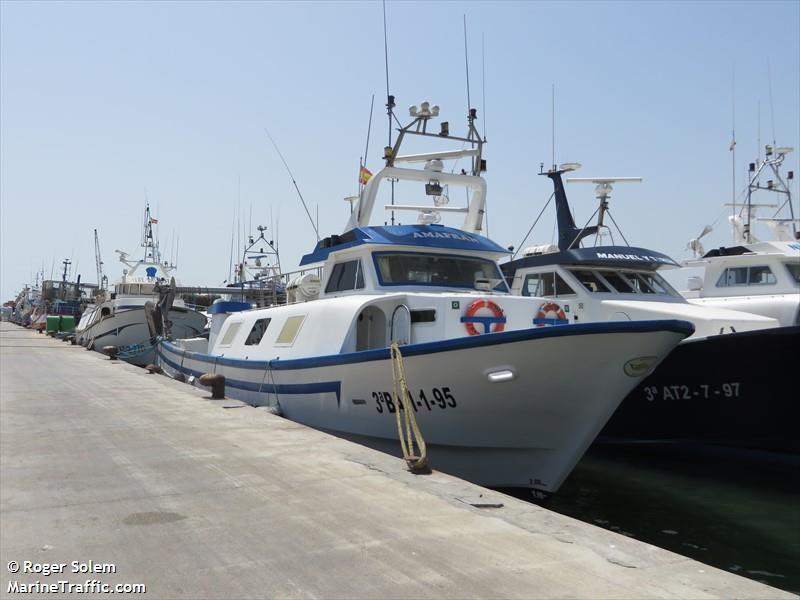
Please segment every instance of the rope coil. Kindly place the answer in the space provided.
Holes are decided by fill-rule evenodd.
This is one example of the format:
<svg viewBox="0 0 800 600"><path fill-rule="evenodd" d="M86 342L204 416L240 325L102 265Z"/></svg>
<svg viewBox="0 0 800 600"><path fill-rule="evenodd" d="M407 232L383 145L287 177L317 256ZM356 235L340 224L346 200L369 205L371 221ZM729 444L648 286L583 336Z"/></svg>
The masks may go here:
<svg viewBox="0 0 800 600"><path fill-rule="evenodd" d="M395 397L399 402L395 412L398 434L404 459L413 473L430 472L427 460L426 444L416 420L412 397L409 391L406 379L402 354L398 342L394 341L390 347L390 354L392 366L393 382L393 389ZM414 447L415 443L419 451L419 455L414 455ZM401 410L404 416L401 418Z"/></svg>

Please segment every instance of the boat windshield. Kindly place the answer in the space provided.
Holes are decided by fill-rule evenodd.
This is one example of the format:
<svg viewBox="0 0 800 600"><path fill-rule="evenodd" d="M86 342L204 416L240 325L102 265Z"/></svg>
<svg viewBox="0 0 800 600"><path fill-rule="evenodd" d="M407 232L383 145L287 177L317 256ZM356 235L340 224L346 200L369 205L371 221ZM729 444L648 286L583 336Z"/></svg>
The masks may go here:
<svg viewBox="0 0 800 600"><path fill-rule="evenodd" d="M508 289L497 264L491 260L473 257L425 253L401 252L373 253L380 283L386 286L409 285L423 285L478 289L483 285L488 289L506 292Z"/></svg>
<svg viewBox="0 0 800 600"><path fill-rule="evenodd" d="M787 269L792 277L796 283L800 283L800 263L785 263Z"/></svg>

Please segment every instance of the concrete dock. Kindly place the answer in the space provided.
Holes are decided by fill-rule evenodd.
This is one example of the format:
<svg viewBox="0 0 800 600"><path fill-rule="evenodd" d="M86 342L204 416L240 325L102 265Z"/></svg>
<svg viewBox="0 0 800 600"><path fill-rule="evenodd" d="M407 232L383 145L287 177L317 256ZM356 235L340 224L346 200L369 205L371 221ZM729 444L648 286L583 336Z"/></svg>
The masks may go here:
<svg viewBox="0 0 800 600"><path fill-rule="evenodd" d="M149 598L791 598L790 594L437 472L423 477L410 474L400 460L230 400L214 401L200 390L4 322L0 334L0 597L16 598L31 585L35 596L71 596L68 583L98 595L98 585L144 585ZM62 593L42 594L43 585L61 585Z"/></svg>

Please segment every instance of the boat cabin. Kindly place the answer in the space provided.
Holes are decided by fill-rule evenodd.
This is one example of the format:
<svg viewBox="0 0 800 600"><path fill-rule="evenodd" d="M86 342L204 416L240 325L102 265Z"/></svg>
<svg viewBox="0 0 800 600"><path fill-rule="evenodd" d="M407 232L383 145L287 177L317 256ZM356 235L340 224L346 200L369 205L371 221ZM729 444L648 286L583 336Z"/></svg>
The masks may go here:
<svg viewBox="0 0 800 600"><path fill-rule="evenodd" d="M708 306L718 306L736 310L749 311L778 319L783 326L800 325L800 242L771 241L753 243L715 249L707 252L700 258L685 262L686 266L704 268L703 276L689 277L688 290L681 293L691 302Z"/></svg>

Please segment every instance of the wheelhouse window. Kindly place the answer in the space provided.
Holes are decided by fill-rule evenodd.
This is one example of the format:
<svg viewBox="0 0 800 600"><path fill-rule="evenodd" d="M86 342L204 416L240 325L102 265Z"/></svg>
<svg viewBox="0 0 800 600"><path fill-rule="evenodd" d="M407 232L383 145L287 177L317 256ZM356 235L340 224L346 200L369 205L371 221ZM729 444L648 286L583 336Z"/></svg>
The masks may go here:
<svg viewBox="0 0 800 600"><path fill-rule="evenodd" d="M641 284L640 292L647 293L646 288L652 289L652 293L669 295L679 297L680 295L666 280L657 273L647 272L637 272L628 274L629 277L634 276Z"/></svg>
<svg viewBox="0 0 800 600"><path fill-rule="evenodd" d="M261 341L266 331L271 320L271 318L262 318L256 320L245 342L245 345L258 345Z"/></svg>
<svg viewBox="0 0 800 600"><path fill-rule="evenodd" d="M748 267L736 267L726 268L720 276L715 287L729 287L759 285L771 285L776 283L776 278L774 274L768 266L752 266Z"/></svg>
<svg viewBox="0 0 800 600"><path fill-rule="evenodd" d="M363 272L360 260L355 260L335 264L327 283L325 291L328 293L358 289L364 288Z"/></svg>
<svg viewBox="0 0 800 600"><path fill-rule="evenodd" d="M227 329L220 342L220 346L229 346L232 344L233 340L241 327L242 323L241 321L237 322L230 323Z"/></svg>
<svg viewBox="0 0 800 600"><path fill-rule="evenodd" d="M748 275L748 285L768 285L776 283L776 279L770 268L767 266L757 266L755 267L750 267Z"/></svg>
<svg viewBox="0 0 800 600"><path fill-rule="evenodd" d="M425 285L477 289L480 282L488 282L490 287L497 291L509 291L497 264L491 260L473 257L425 253L399 253L373 253L381 285L391 286L400 285Z"/></svg>
<svg viewBox="0 0 800 600"><path fill-rule="evenodd" d="M638 291L623 274L619 272L602 270L600 274L617 292L624 293L635 293Z"/></svg>
<svg viewBox="0 0 800 600"><path fill-rule="evenodd" d="M796 283L800 283L800 263L784 263L790 275Z"/></svg>
<svg viewBox="0 0 800 600"><path fill-rule="evenodd" d="M594 293L610 293L611 289L591 270L570 270L571 272L585 288L587 290Z"/></svg>
<svg viewBox="0 0 800 600"><path fill-rule="evenodd" d="M680 297L679 293L657 273L650 271L638 271L620 270L614 271L607 269L596 270L586 269L570 269L570 271L587 290L594 293L604 293L615 292L629 294L641 294L664 295L675 297Z"/></svg>
<svg viewBox="0 0 800 600"><path fill-rule="evenodd" d="M522 288L522 296L533 296L556 297L562 296L575 295L575 292L563 278L557 272L549 272L545 273L534 273L526 275Z"/></svg>

